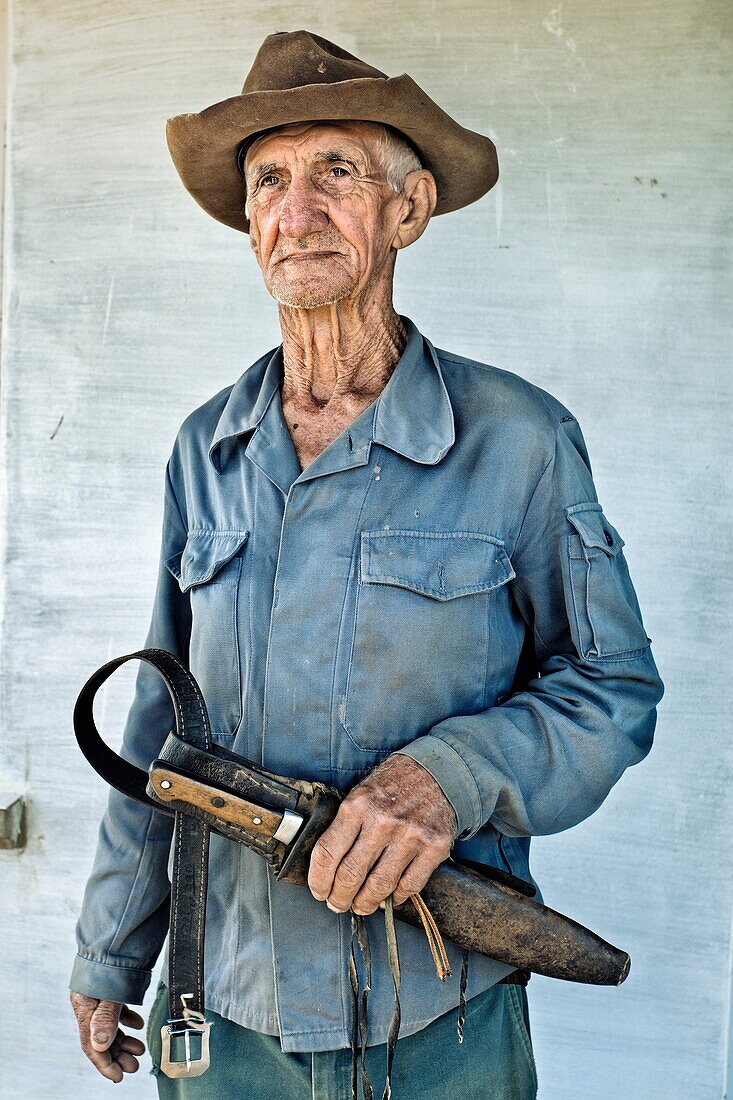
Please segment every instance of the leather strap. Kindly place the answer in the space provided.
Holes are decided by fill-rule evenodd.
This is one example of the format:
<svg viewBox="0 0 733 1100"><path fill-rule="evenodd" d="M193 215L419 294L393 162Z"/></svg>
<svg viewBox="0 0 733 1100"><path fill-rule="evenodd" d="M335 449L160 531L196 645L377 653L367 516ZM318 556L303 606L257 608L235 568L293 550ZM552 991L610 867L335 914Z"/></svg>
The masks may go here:
<svg viewBox="0 0 733 1100"><path fill-rule="evenodd" d="M451 968L441 934L431 912L419 893L416 893L411 899L421 919L436 969L439 980L444 981L451 975ZM389 909L392 918L391 901Z"/></svg>
<svg viewBox="0 0 733 1100"><path fill-rule="evenodd" d="M176 738L193 748L211 750L211 730L204 701L195 679L174 655L164 650L147 649L116 658L97 670L81 690L74 711L75 734L82 752L98 773L117 789L157 812L173 813L175 819L173 845L174 857L170 909L169 992L169 1020L180 1020L179 1033L189 1026L183 1012L204 1013L204 966L205 920L210 825L196 816L173 809L150 797L146 791L148 776L146 772L120 757L104 743L94 722L93 700L101 685L124 663L136 659L151 665L162 677L173 702Z"/></svg>
<svg viewBox="0 0 733 1100"><path fill-rule="evenodd" d="M206 748L211 746L210 726L202 695L196 681L181 662L168 651L157 649L146 649L115 658L97 669L87 681L78 696L73 715L74 731L81 751L91 765L106 782L128 796L159 812L172 814L176 811L147 795L148 773L118 755L101 738L93 717L93 701L99 689L119 667L131 660L141 660L155 668L162 678L169 692L174 707L177 737L195 746Z"/></svg>

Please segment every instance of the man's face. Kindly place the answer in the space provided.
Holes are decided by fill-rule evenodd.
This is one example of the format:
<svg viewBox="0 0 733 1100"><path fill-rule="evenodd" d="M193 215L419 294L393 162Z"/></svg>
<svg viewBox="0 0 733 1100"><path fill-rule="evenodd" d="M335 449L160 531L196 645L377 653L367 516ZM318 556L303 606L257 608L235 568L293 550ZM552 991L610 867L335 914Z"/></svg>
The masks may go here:
<svg viewBox="0 0 733 1100"><path fill-rule="evenodd" d="M248 150L245 165L251 245L260 266L268 292L281 304L303 308L314 308L350 298L391 270L395 254L394 240L404 200L390 188L376 154L379 130L373 123L348 121L292 124L260 137Z"/></svg>

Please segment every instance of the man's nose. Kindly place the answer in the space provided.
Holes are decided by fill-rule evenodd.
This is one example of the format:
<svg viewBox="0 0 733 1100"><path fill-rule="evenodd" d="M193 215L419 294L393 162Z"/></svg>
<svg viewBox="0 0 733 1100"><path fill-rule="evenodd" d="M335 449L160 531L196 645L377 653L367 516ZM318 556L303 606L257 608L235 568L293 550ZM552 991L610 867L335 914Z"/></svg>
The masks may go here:
<svg viewBox="0 0 733 1100"><path fill-rule="evenodd" d="M300 238L316 231L322 230L328 222L323 199L318 190L309 179L302 177L294 177L290 183L280 205L279 227L282 234L288 237Z"/></svg>

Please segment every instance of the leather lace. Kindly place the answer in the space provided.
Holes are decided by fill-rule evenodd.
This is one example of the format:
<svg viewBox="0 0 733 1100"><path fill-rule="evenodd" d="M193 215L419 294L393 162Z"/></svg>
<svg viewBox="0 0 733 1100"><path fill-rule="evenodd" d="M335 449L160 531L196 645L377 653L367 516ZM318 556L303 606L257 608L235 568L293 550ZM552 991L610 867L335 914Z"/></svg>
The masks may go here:
<svg viewBox="0 0 733 1100"><path fill-rule="evenodd" d="M371 986L371 954L365 917L351 912L351 937L349 966L353 1008L351 1046L352 1061L351 1088L351 1100L358 1100L358 1084L361 1079L362 1100L374 1100L374 1093L366 1066L366 1057L368 1030L367 1001ZM385 899L385 928L388 958L394 989L394 1003L388 1030L386 1082L381 1100L392 1100L391 1080L393 1063L401 1022L400 992L401 976L398 945L394 916L393 900L391 896ZM444 982L452 973L442 936L427 905L418 892L410 898L421 920L439 979ZM465 996L468 972L468 951L463 950L457 1029L459 1043L463 1042L466 1003ZM361 956L363 979L357 964L357 948Z"/></svg>

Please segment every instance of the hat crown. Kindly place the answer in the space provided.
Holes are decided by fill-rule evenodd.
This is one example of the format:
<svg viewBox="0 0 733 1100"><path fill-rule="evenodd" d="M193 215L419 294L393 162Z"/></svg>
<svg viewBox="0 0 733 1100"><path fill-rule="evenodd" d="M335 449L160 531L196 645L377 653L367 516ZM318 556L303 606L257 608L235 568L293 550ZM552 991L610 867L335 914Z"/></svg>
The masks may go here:
<svg viewBox="0 0 733 1100"><path fill-rule="evenodd" d="M319 36L304 30L289 32L277 32L266 37L257 54L243 85L242 94L296 88L307 85L336 83L342 81L371 77L388 79L386 74L356 57L337 45Z"/></svg>

